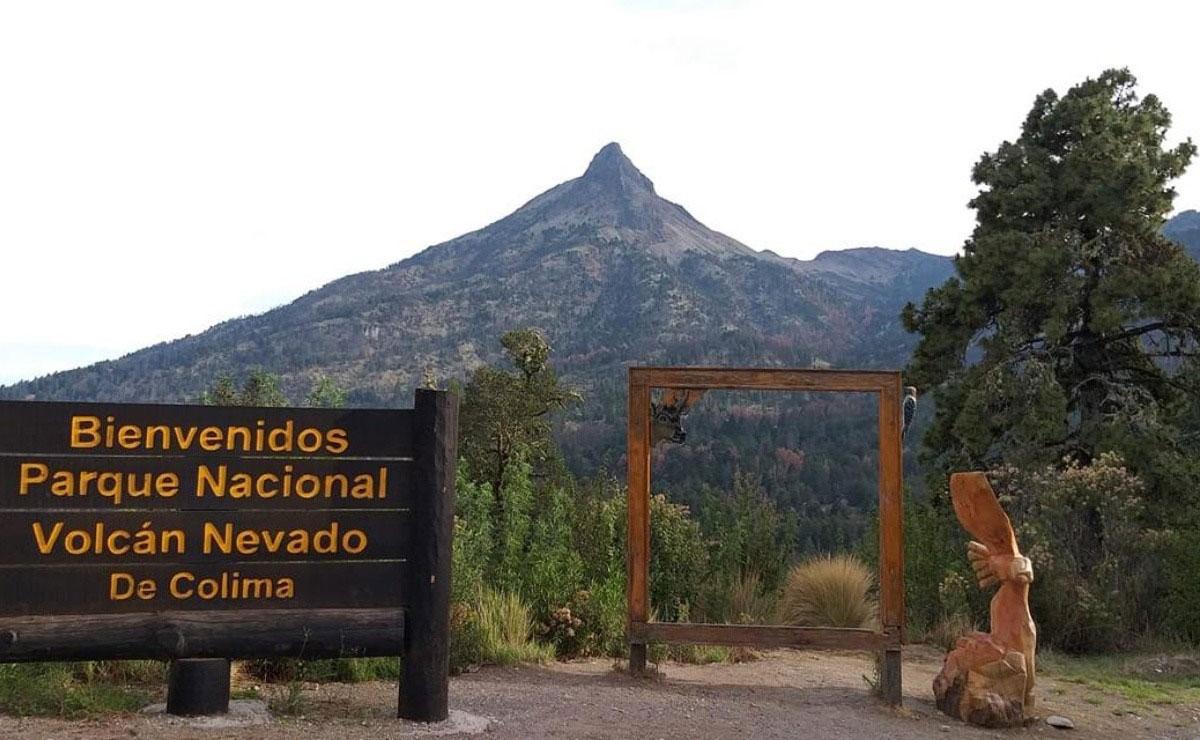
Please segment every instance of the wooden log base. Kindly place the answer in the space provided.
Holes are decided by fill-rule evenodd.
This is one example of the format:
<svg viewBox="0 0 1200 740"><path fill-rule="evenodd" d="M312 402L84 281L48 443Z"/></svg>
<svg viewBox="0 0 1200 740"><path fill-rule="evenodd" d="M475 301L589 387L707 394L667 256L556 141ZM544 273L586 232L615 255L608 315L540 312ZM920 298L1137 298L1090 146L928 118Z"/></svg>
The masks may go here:
<svg viewBox="0 0 1200 740"><path fill-rule="evenodd" d="M251 610L195 612L169 612L123 615L81 615L46 617L0 617L0 662L209 658L232 656L243 658L297 657L316 658L387 656L403 654L404 614L402 609L327 609L323 610Z"/></svg>
<svg viewBox="0 0 1200 740"><path fill-rule="evenodd" d="M231 664L228 659L187 659L173 661L170 667L166 708L168 714L180 716L206 716L226 714L229 709Z"/></svg>

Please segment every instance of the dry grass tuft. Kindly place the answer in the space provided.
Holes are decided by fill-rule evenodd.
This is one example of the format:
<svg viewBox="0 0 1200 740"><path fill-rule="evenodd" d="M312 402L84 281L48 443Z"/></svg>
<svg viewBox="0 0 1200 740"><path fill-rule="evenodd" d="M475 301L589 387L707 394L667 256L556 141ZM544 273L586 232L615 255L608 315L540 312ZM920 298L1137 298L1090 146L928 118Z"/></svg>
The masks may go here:
<svg viewBox="0 0 1200 740"><path fill-rule="evenodd" d="M874 628L877 623L877 607L872 592L874 580L870 569L857 558L849 555L813 557L793 567L789 573L781 601L781 618L784 623L801 626L821 626L851 628Z"/></svg>

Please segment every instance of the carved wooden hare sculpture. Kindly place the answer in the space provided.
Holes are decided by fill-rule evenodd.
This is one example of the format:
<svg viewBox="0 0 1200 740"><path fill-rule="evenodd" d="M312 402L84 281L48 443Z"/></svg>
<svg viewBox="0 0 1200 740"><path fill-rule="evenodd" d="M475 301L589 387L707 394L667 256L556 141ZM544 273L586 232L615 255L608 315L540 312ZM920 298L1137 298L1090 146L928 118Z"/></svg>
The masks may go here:
<svg viewBox="0 0 1200 740"><path fill-rule="evenodd" d="M978 540L968 543L968 555L981 589L1000 584L990 606L991 634L976 632L959 639L957 646L948 656L933 685L938 707L948 714L976 724L993 727L1021 725L1032 711L1035 674L1036 629L1028 606L1028 595L1033 576L1030 560L1020 554L1011 524L982 472L954 473L949 481L954 510L963 527Z"/></svg>

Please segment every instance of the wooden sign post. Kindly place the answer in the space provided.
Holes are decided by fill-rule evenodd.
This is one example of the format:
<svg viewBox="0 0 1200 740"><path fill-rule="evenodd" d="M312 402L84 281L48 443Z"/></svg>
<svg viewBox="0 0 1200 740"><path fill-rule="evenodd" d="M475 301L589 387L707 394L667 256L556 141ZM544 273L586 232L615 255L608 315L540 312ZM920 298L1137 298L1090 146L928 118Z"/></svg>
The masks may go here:
<svg viewBox="0 0 1200 740"><path fill-rule="evenodd" d="M304 409L0 401L0 661L404 656L398 713L404 718L428 722L447 719L450 567L458 402L444 391L417 390L414 410ZM212 704L212 696L185 697L198 683L187 676L213 676L214 664L175 664L170 689L182 714Z"/></svg>
<svg viewBox="0 0 1200 740"><path fill-rule="evenodd" d="M895 706L901 704L901 650L904 620L901 436L901 378L899 372L784 369L676 367L634 367L629 370L628 406L628 633L631 671L644 672L649 641L658 641L757 647L786 647L875 651L880 657L880 683L884 699ZM860 629L720 624L652 623L649 600L650 522L651 389L704 390L710 389L857 392L873 393L878 399L880 556L879 581L881 631Z"/></svg>

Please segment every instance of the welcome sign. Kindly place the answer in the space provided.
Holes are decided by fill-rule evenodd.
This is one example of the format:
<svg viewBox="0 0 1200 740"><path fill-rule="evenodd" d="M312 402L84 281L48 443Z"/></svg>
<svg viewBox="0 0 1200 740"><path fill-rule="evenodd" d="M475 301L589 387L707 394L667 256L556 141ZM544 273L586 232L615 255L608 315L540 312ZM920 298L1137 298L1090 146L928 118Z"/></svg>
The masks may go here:
<svg viewBox="0 0 1200 740"><path fill-rule="evenodd" d="M0 401L0 661L95 657L327 657L408 652L435 648L426 674L444 674L448 624L449 567L457 406L445 392L419 391L414 410L350 410ZM186 619L185 612L205 612L202 621Z"/></svg>

